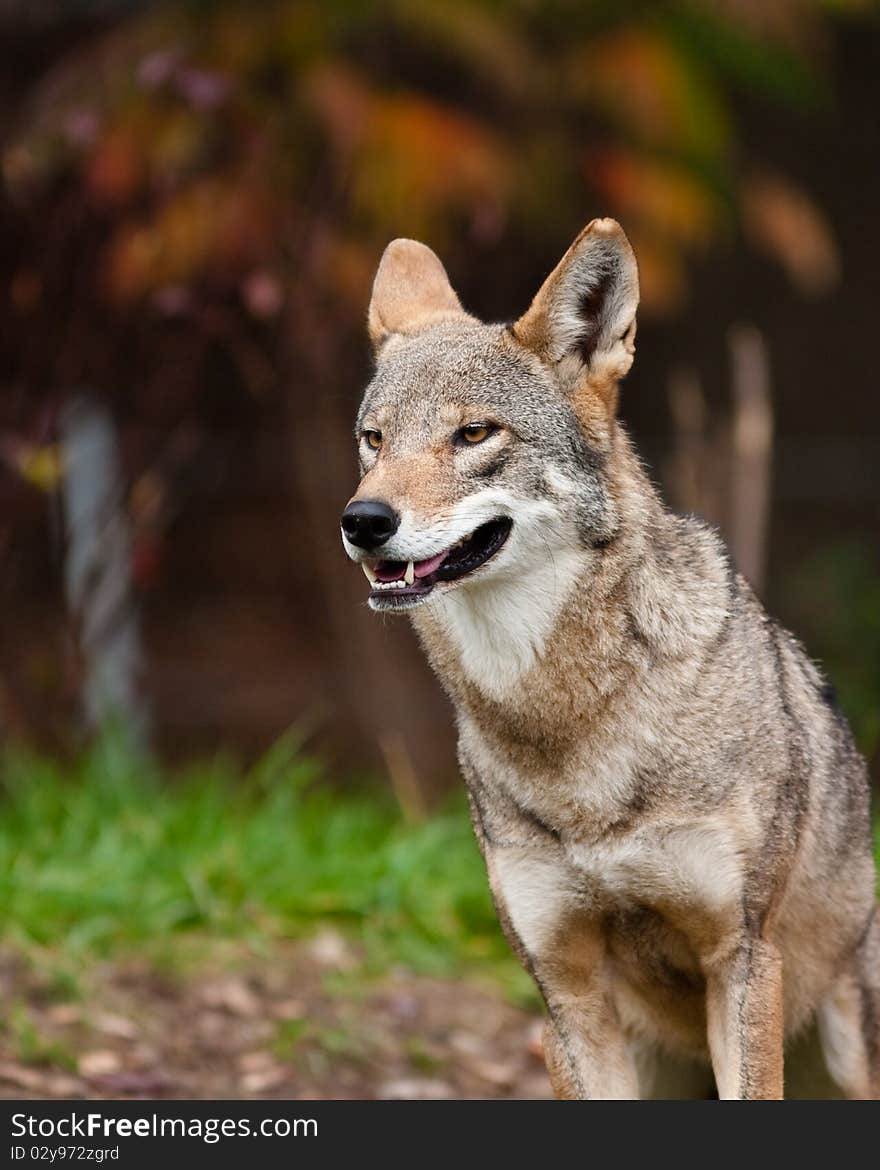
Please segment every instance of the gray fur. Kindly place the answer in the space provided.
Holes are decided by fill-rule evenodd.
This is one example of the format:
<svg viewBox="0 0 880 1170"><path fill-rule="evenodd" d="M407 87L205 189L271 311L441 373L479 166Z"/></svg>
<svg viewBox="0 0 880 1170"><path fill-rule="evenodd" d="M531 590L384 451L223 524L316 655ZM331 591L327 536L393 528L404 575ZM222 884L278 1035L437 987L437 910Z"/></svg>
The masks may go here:
<svg viewBox="0 0 880 1170"><path fill-rule="evenodd" d="M376 374L365 395L357 426L382 429L382 451L362 450L362 498L378 492L409 518L383 555L405 558L435 550L477 497L514 521L509 542L490 562L414 607L412 618L431 663L455 705L461 765L502 926L548 1003L547 1060L559 1096L598 1097L664 1093L664 1084L716 1084L721 1097L781 1096L784 1047L817 1025L829 1071L847 1096L880 1095L880 947L866 767L821 675L797 641L768 616L713 531L693 518L674 516L659 500L615 415L617 381L631 360L635 277L626 239L610 220L587 227L516 327L483 326L464 314L449 316L450 295L442 291L443 320L426 303L413 311L428 326L382 337ZM469 452L454 446L455 420L493 420L501 432ZM584 346L573 336L571 288L602 288L605 301L582 300ZM401 300L370 310L383 320L408 320ZM417 287L417 265L407 271L407 296Z"/></svg>

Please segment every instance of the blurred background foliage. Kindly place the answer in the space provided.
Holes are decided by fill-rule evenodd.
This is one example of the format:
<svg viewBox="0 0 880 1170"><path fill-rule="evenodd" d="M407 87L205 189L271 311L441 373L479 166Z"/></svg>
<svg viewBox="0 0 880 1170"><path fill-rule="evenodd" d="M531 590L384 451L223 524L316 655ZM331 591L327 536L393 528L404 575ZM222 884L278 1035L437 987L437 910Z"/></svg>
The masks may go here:
<svg viewBox="0 0 880 1170"><path fill-rule="evenodd" d="M386 768L400 793L437 790L454 774L448 713L406 630L371 621L338 547L337 515L355 481L349 427L369 367L362 323L376 261L390 236L422 237L441 253L468 306L490 319L517 314L577 230L596 213L622 220L640 258L643 300L639 358L623 411L658 468L675 442L665 383L683 360L699 369L709 412L723 430L726 407L725 333L742 313L757 319L770 349L778 439L766 595L827 659L869 752L880 736L876 587L878 407L866 356L851 352L869 308L878 234L867 209L878 177L858 172L876 146L877 8L867 0L473 1L358 2L93 2L6 4L0 16L12 50L2 99L3 366L0 435L4 633L0 649L0 718L10 732L66 751L101 714L82 700L90 670L127 621L129 661L153 741L171 755L228 745L253 754L297 719L341 762ZM81 398L99 405L118 444L94 547L111 518L122 538L78 576L68 565L77 539L70 500L75 433L64 411Z"/></svg>
<svg viewBox="0 0 880 1170"><path fill-rule="evenodd" d="M361 310L380 246L401 226L463 256L515 231L558 250L588 204L602 205L626 222L641 261L644 307L652 313L674 313L686 291L686 259L742 220L755 244L771 253L803 289L822 291L837 273L836 245L821 213L797 183L744 158L733 98L744 87L772 101L811 110L830 100L820 65L825 4L783 3L435 3L321 4L271 1L262 5L194 2L145 11L63 64L31 95L24 128L5 151L4 170L10 196L17 203L59 199L61 185L82 218L59 225L69 247L86 220L100 230L95 291L107 309L123 314L136 306L167 314L235 293L255 317L273 316L295 282ZM18 279L20 299L34 292L36 273Z"/></svg>

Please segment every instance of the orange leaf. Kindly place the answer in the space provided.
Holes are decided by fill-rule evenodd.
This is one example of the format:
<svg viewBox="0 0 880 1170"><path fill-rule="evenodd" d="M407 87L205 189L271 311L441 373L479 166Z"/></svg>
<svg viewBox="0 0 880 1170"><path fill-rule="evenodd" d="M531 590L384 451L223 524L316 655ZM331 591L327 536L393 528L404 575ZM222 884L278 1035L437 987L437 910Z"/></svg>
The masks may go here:
<svg viewBox="0 0 880 1170"><path fill-rule="evenodd" d="M643 221L654 231L688 247L705 245L719 224L723 209L714 192L681 166L640 157L629 151L609 149L589 154L583 166L587 181L603 194L618 215Z"/></svg>
<svg viewBox="0 0 880 1170"><path fill-rule="evenodd" d="M744 230L752 245L781 264L794 285L806 296L817 296L829 292L840 279L840 258L830 225L822 213L805 192L777 174L766 172L752 176L743 184L742 197Z"/></svg>

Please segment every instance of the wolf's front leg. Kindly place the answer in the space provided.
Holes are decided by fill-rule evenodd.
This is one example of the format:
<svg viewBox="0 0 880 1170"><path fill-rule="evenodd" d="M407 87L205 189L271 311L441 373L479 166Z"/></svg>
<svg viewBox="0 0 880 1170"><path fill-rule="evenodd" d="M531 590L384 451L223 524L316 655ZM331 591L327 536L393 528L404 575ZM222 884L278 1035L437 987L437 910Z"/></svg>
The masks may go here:
<svg viewBox="0 0 880 1170"><path fill-rule="evenodd" d="M708 1039L719 1099L781 1099L783 1095L783 981L781 956L775 946L762 939L745 939L710 966L707 976L707 1007Z"/></svg>
<svg viewBox="0 0 880 1170"><path fill-rule="evenodd" d="M572 874L564 864L545 851L514 846L496 847L484 841L484 853L496 906L508 940L534 978L545 1001L549 1015L544 1030L545 1058L555 1096L566 1099L634 1099L640 1095L636 1067L627 1045L610 992L604 942L595 920L581 905L572 883Z"/></svg>
<svg viewBox="0 0 880 1170"><path fill-rule="evenodd" d="M483 784L462 750L462 768L466 776L474 830L484 858L499 919L509 943L537 984L549 1011L544 1036L547 1067L555 1094L560 1098L629 1099L639 1096L636 1066L624 1038L609 990L606 949L596 916L590 913L583 875L571 867L557 833L517 806L500 787Z"/></svg>
<svg viewBox="0 0 880 1170"><path fill-rule="evenodd" d="M639 1098L639 1085L635 1065L620 1028L613 1005L604 994L586 986L577 997L561 1004L558 990L543 989L549 1014L544 1027L544 1048L547 1070L555 1096L559 1099L598 1100L630 1100Z"/></svg>

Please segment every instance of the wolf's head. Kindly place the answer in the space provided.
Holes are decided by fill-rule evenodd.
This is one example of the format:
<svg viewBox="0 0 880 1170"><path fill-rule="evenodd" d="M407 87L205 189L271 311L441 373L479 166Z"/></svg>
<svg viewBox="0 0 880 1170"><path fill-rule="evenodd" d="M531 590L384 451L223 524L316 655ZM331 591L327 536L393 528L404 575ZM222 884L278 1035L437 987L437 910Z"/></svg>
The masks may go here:
<svg viewBox="0 0 880 1170"><path fill-rule="evenodd" d="M618 519L605 472L613 434L618 381L632 365L638 295L637 267L631 247L616 221L600 218L585 228L543 285L525 315L514 326L484 325L463 310L435 253L417 241L397 240L388 245L375 276L368 327L378 360L375 374L365 393L356 424L362 482L342 515L343 542L350 558L362 565L371 585L369 604L376 610L405 610L428 604L460 604L491 592L497 597L514 590L554 592L615 536Z"/></svg>

